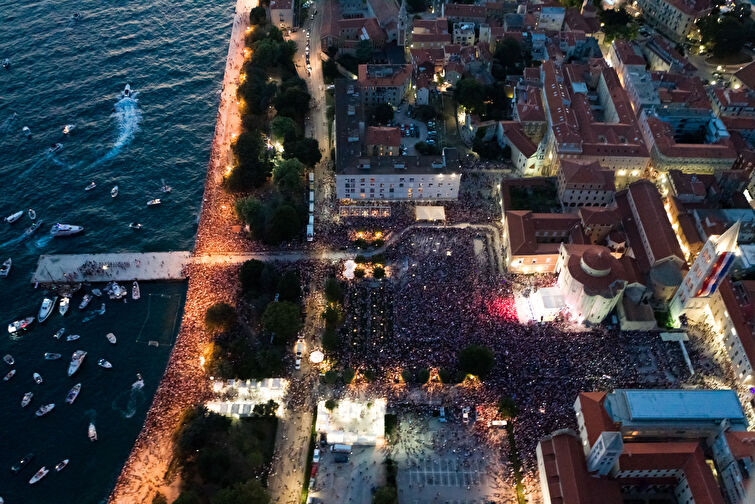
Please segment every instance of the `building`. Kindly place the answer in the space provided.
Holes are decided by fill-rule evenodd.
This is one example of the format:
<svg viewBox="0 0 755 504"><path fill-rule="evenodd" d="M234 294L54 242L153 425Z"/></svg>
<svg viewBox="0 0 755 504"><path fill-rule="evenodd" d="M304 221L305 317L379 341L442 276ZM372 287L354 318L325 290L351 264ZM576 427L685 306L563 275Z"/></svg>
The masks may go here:
<svg viewBox="0 0 755 504"><path fill-rule="evenodd" d="M521 123L512 121L499 121L496 132L498 143L502 148L508 146L511 150L511 160L515 167L517 173L521 176L535 176L538 172L538 147L525 133L522 127Z"/></svg>
<svg viewBox="0 0 755 504"><path fill-rule="evenodd" d="M452 43L452 37L448 30L448 21L444 18L428 20L418 19L413 21L409 44L411 49L442 49L447 45Z"/></svg>
<svg viewBox="0 0 755 504"><path fill-rule="evenodd" d="M269 12L271 24L282 29L291 29L294 25L294 19L293 0L271 0L269 6Z"/></svg>
<svg viewBox="0 0 755 504"><path fill-rule="evenodd" d="M473 46L475 43L475 28L474 23L468 22L457 22L453 24L453 44L456 44L464 46Z"/></svg>
<svg viewBox="0 0 755 504"><path fill-rule="evenodd" d="M715 291L720 283L725 277L735 258L740 225L738 221L725 232L719 236L709 238L694 262L681 285L675 294L669 306L670 315L674 321L678 321L680 316L688 309L693 310L700 309L706 302L705 298L710 297Z"/></svg>
<svg viewBox="0 0 755 504"><path fill-rule="evenodd" d="M677 43L683 43L693 32L697 31L695 23L698 19L706 15L710 8L710 0L638 0L638 6L642 11L643 17L648 24L672 40Z"/></svg>
<svg viewBox="0 0 755 504"><path fill-rule="evenodd" d="M400 104L407 92L411 81L412 66L408 64L401 65L385 64L360 64L359 69L358 81L360 85L363 103L367 106L372 106L382 103L387 103L395 107Z"/></svg>
<svg viewBox="0 0 755 504"><path fill-rule="evenodd" d="M564 7L544 6L541 9L537 24L537 28L541 30L545 30L560 31L563 25L565 16L565 11Z"/></svg>
<svg viewBox="0 0 755 504"><path fill-rule="evenodd" d="M397 127L385 127L369 126L366 130L364 143L366 148L366 152L371 156L398 156L401 144L401 130Z"/></svg>
<svg viewBox="0 0 755 504"><path fill-rule="evenodd" d="M612 42L609 51L607 61L616 71L623 85L625 85L626 75L631 72L645 72L646 62L638 46L630 42L621 39L617 39Z"/></svg>
<svg viewBox="0 0 755 504"><path fill-rule="evenodd" d="M563 160L558 175L558 193L559 199L564 207L598 206L603 207L610 205L613 201L615 191L614 176L613 171L601 169L599 162L581 163L575 161Z"/></svg>
<svg viewBox="0 0 755 504"><path fill-rule="evenodd" d="M579 226L580 220L578 214L564 214L534 213L530 211L523 211L511 210L504 213L504 242L506 263L508 271L515 273L550 273L555 271L559 256L560 244L568 241L573 230Z"/></svg>
<svg viewBox="0 0 755 504"><path fill-rule="evenodd" d="M659 35L652 35L641 47L643 54L647 60L651 71L691 72L695 72L696 68L685 58L663 37Z"/></svg>

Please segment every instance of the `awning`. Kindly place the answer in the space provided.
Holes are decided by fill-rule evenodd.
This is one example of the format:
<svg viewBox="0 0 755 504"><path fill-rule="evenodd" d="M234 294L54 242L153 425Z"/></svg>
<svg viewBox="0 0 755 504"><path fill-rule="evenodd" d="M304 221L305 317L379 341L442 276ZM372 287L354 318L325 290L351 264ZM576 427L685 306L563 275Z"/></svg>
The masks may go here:
<svg viewBox="0 0 755 504"><path fill-rule="evenodd" d="M443 206L416 206L415 208L416 216L416 220L419 221L423 220L428 221L445 221L445 211Z"/></svg>

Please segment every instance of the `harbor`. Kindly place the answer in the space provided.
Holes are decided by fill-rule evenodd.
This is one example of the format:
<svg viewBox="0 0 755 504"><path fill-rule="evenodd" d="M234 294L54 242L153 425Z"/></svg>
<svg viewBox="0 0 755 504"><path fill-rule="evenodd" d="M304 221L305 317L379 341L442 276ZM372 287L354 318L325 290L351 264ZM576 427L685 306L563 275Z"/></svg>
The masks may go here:
<svg viewBox="0 0 755 504"><path fill-rule="evenodd" d="M169 252L79 254L40 255L36 269L31 279L32 283L57 283L131 281L178 281L186 279L185 268L191 257L191 253L187 251Z"/></svg>

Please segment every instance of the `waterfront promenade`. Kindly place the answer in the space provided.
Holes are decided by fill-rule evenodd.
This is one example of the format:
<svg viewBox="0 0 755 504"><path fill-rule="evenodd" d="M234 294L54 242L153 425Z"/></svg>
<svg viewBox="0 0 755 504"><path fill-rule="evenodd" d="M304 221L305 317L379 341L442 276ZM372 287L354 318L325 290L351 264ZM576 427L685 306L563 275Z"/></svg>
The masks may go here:
<svg viewBox="0 0 755 504"><path fill-rule="evenodd" d="M186 409L201 403L212 396L200 358L210 347L212 337L204 329L203 320L205 311L211 304L221 301L235 303L238 269L221 265L189 265L184 269L189 278L187 295L181 326L165 372L158 388L142 429L109 497L109 503L126 504L150 504L157 491L162 492L171 503L178 495L180 479L177 474L169 474L169 465L172 459L174 434ZM197 235L196 250L211 251L211 244L221 244L226 251L231 243L239 243L231 238L231 228L218 225L217 215L231 215L232 209L223 198L221 185L223 172L230 158L230 144L241 129L235 96L240 70L244 57L244 37L249 25L249 13L258 0L237 0L210 160L205 181L205 190Z"/></svg>
<svg viewBox="0 0 755 504"><path fill-rule="evenodd" d="M32 283L61 283L126 281L181 280L185 279L184 269L190 260L191 253L187 251L175 252L76 254L41 255L32 278Z"/></svg>

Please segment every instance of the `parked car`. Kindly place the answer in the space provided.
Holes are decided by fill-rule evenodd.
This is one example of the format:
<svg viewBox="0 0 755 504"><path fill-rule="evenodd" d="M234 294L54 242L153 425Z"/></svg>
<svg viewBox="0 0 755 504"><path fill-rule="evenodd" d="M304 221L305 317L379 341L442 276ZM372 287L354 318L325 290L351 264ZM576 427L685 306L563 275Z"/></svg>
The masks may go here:
<svg viewBox="0 0 755 504"><path fill-rule="evenodd" d="M313 453L313 457L312 462L315 463L319 463L320 459L320 450L317 448L315 448Z"/></svg>

